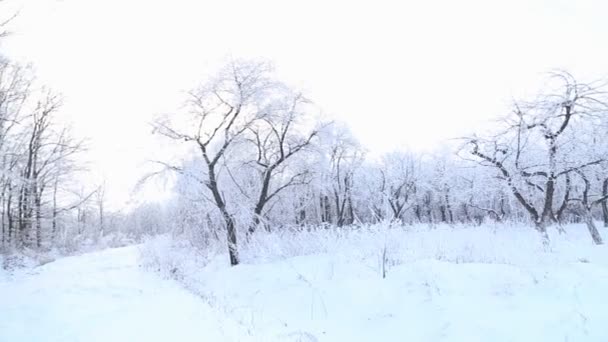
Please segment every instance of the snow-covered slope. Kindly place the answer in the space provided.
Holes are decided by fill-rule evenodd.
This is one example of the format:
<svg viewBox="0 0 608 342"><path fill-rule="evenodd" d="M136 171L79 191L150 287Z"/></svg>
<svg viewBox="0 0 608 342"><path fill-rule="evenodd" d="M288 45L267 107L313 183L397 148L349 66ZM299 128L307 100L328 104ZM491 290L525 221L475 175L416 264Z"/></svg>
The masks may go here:
<svg viewBox="0 0 608 342"><path fill-rule="evenodd" d="M126 247L62 259L9 278L6 274L0 276L0 341L14 342L61 341L113 341L240 341L244 339L237 326L231 325L200 298L188 292L174 282L160 279L157 275L143 271L137 265L138 247Z"/></svg>
<svg viewBox="0 0 608 342"><path fill-rule="evenodd" d="M350 231L343 229L338 232L323 230L281 235L271 234L243 249L244 264L231 268L227 266L227 256L212 260L207 266L191 264L197 255L178 248L159 248L169 260L153 259L177 268L177 280L238 322L258 341L455 341L459 342L482 341L608 341L608 253L606 246L593 246L583 226L568 226L568 234L553 233L551 245L544 247L536 232L528 227L503 227L453 228L448 227L393 229L378 227ZM385 247L386 278L382 277L382 260ZM302 252L307 255L293 256Z"/></svg>
<svg viewBox="0 0 608 342"><path fill-rule="evenodd" d="M229 308L229 312L258 336L268 338L283 336L313 336L320 341L599 341L608 341L608 270L605 266L582 262L562 265L524 268L505 264L454 263L432 260L418 261L393 267L384 280L375 269L355 261L323 255L294 258L265 265L246 265L205 274L200 286L220 304Z"/></svg>
<svg viewBox="0 0 608 342"><path fill-rule="evenodd" d="M604 246L592 246L588 239L579 239L576 230L563 237L556 236L551 250L541 252L513 242L501 233L491 234L507 247L491 245L497 254L493 255L482 242L480 230L436 230L398 233L389 240L408 241L407 253L399 257L402 248L388 250L386 278L382 278L380 254L372 254L376 247L364 248L374 240L368 231L341 236L328 244L336 247L334 252L317 252L306 255L252 260L231 269L222 255L205 266L186 262L194 259L183 254L168 273L178 281L164 279L151 268L139 267L141 249L134 247L114 249L62 259L11 277L0 275L0 341L362 341L551 341L608 341L608 249ZM440 249L434 250L428 243L438 240L438 234L443 236ZM306 241L321 242L309 234ZM517 231L508 231L509 236L517 235Z"/></svg>

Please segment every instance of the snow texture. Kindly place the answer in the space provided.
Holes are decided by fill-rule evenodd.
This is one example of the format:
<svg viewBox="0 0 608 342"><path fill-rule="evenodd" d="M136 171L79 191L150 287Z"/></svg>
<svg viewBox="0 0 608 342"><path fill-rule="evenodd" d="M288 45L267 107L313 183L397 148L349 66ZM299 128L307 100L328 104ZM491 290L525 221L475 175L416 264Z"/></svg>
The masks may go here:
<svg viewBox="0 0 608 342"><path fill-rule="evenodd" d="M603 246L593 246L581 225L568 227L568 235L553 233L551 246L543 250L535 241L533 231L512 227L494 231L490 228L458 229L439 227L429 230L378 229L372 228L340 234L330 231L291 234L292 248L299 242L302 250L289 253L279 247L289 237L269 233L242 250L248 262L233 268L227 266L225 256L202 258L191 250L173 248L168 239L143 247L127 247L62 259L24 272L0 275L0 341L399 341L608 341L608 319L608 250ZM152 252L173 254L161 260L152 258ZM166 272L152 272L163 269L167 260L173 260ZM382 263L387 266L386 278L382 278ZM163 274L177 280L163 279Z"/></svg>
<svg viewBox="0 0 608 342"><path fill-rule="evenodd" d="M156 275L142 270L138 265L138 247L125 247L66 258L10 276L5 272L0 274L0 341L30 342L45 341L195 341L239 341L244 339L231 336L239 330L228 325L231 320L224 319L200 298L190 293L174 282L161 279Z"/></svg>

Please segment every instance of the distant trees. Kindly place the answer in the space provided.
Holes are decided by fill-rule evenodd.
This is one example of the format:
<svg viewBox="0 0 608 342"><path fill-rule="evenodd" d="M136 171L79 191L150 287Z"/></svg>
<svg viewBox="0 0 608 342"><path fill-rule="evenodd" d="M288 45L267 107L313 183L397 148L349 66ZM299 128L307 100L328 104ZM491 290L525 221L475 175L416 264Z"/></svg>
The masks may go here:
<svg viewBox="0 0 608 342"><path fill-rule="evenodd" d="M59 121L57 115L61 105L61 98L52 92L36 84L32 70L10 60L0 54L0 218L1 248L47 248L53 246L59 230L63 228L59 217L68 214L81 204L72 198L70 189L75 173L81 170L76 156L84 151L83 142L75 139L67 126ZM14 17L0 18L0 36L6 35L5 25Z"/></svg>
<svg viewBox="0 0 608 342"><path fill-rule="evenodd" d="M608 226L608 175L605 171L607 147L605 105L600 85L579 83L566 72L552 74L545 90L532 100L515 103L511 114L504 118L498 131L487 137L475 136L466 139L460 150L424 155L397 150L368 160L364 149L345 127L339 124L321 125L313 120L310 114L314 107L303 96L276 80L269 65L263 62L239 61L230 63L212 81L191 94L188 111L156 123L156 131L174 140L189 142L197 149L199 157L177 166L164 165L178 173L178 200L172 210L177 213L180 233L194 229L202 239L217 238L218 224L225 228L231 264L238 264L237 235L250 236L263 227L267 230L333 225L338 227L386 221L401 224L417 222L479 224L486 220L500 221L513 220L529 222L547 239L547 226L572 221L585 221L595 244L603 243L593 219L601 216Z"/></svg>
<svg viewBox="0 0 608 342"><path fill-rule="evenodd" d="M3 174L0 178L2 189L0 200L2 204L2 230L4 244L42 248L44 239L50 245L57 229L57 216L68 210L59 203L65 203L61 192L63 182L69 180L70 175L77 170L74 157L83 150L82 142L74 140L66 128L57 123L56 114L60 106L59 98L46 91L35 91L30 88L31 82L24 74L24 70L5 63L0 73L7 72L11 77L0 79L0 111L2 115L0 150Z"/></svg>
<svg viewBox="0 0 608 342"><path fill-rule="evenodd" d="M248 233L254 233L261 221L264 209L269 202L287 188L297 185L305 184L310 173L309 169L299 170L287 167L288 162L309 148L318 133L318 127L304 132L300 124L307 114L301 110L307 102L302 95L283 90L281 96L268 106L263 117L256 121L249 129L250 136L246 139L255 147L256 155L253 162L245 161L258 171L260 183L253 210L253 222L248 229Z"/></svg>
<svg viewBox="0 0 608 342"><path fill-rule="evenodd" d="M364 161L364 151L358 142L353 138L348 130L344 127L337 127L329 132L325 147L327 150L328 168L326 176L326 191L323 195L323 210L326 215L333 212L334 218L333 223L340 227L344 225L351 224L355 221L355 211L353 194L355 185L355 174ZM333 205L333 210L329 209L329 202L325 199L329 197ZM331 222L330 217L324 217L329 222Z"/></svg>

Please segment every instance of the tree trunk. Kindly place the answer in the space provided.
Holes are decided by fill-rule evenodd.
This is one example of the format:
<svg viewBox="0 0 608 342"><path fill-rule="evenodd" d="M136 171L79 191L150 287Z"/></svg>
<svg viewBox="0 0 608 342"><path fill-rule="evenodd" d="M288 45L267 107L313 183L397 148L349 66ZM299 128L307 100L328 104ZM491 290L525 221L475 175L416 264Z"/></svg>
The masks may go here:
<svg viewBox="0 0 608 342"><path fill-rule="evenodd" d="M301 226L305 225L306 220L307 216L305 204L305 201L302 199L301 198L299 202L300 206L300 209L298 214L296 218L297 224Z"/></svg>
<svg viewBox="0 0 608 342"><path fill-rule="evenodd" d="M247 231L247 237L254 233L261 222L260 218L261 216L262 208L258 206L254 209L254 214L252 222Z"/></svg>
<svg viewBox="0 0 608 342"><path fill-rule="evenodd" d="M258 200L254 209L254 214L253 221L248 230L247 235L253 234L257 228L260 223L260 219L263 209L266 204L268 200L268 194L270 187L270 182L272 174L273 169L267 169L262 176L263 181L262 182L262 187L259 195Z"/></svg>
<svg viewBox="0 0 608 342"><path fill-rule="evenodd" d="M448 189L445 194L446 208L448 219L449 219L449 223L453 223L454 222L453 213L450 202L449 191Z"/></svg>
<svg viewBox="0 0 608 342"><path fill-rule="evenodd" d="M214 164L208 164L208 173L209 181L207 185L212 194L217 207L219 210L225 222L227 231L227 242L231 266L235 266L239 264L236 230L234 219L227 209L224 201L220 193L215 173Z"/></svg>
<svg viewBox="0 0 608 342"><path fill-rule="evenodd" d="M568 206L570 200L571 182L570 177L567 173L566 177L564 197L560 206L557 211L556 216L557 221L560 225L564 222L564 218L565 212Z"/></svg>
<svg viewBox="0 0 608 342"><path fill-rule="evenodd" d="M237 245L236 229L235 225L234 220L230 215L225 212L224 215L224 219L226 223L227 229L227 234L228 246L230 261L231 266L235 266L239 264L239 261Z"/></svg>
<svg viewBox="0 0 608 342"><path fill-rule="evenodd" d="M12 208L12 188L10 184L9 183L8 196L6 204L6 213L8 224L8 244L10 245L12 241L12 237L14 234L14 226Z"/></svg>
<svg viewBox="0 0 608 342"><path fill-rule="evenodd" d="M608 227L608 201L603 201L601 202L603 217L604 227ZM602 192L602 196L608 196L608 178L603 181Z"/></svg>
<svg viewBox="0 0 608 342"><path fill-rule="evenodd" d="M468 205L465 203L466 204L462 204L462 207L466 222L471 222L472 220L468 209Z"/></svg>
<svg viewBox="0 0 608 342"><path fill-rule="evenodd" d="M439 209L441 216L441 222L447 222L446 211L445 206L440 204Z"/></svg>
<svg viewBox="0 0 608 342"><path fill-rule="evenodd" d="M414 213L417 219L418 223L421 223L422 221L422 210L419 204L414 207Z"/></svg>
<svg viewBox="0 0 608 342"><path fill-rule="evenodd" d="M354 210L354 208L352 202L352 198L350 195L347 200L348 208L348 224L353 224L355 219Z"/></svg>
<svg viewBox="0 0 608 342"><path fill-rule="evenodd" d="M547 222L541 219L541 220L535 222L535 227L537 231L541 234L542 240L544 246L548 246L549 244L549 238L547 230Z"/></svg>
<svg viewBox="0 0 608 342"><path fill-rule="evenodd" d="M590 208L586 208L585 211L584 216L584 220L587 227L594 243L594 244L599 245L603 244L603 241L599 232L594 222L591 210Z"/></svg>
<svg viewBox="0 0 608 342"><path fill-rule="evenodd" d="M99 238L102 238L104 235L105 225L104 214L104 207L103 202L100 202L99 205L99 235L98 233Z"/></svg>
<svg viewBox="0 0 608 342"><path fill-rule="evenodd" d="M36 233L36 244L37 248L41 248L42 244L42 225L41 218L42 220L41 209L41 199L42 193L38 191L36 191L35 196L35 211Z"/></svg>
<svg viewBox="0 0 608 342"><path fill-rule="evenodd" d="M553 206L553 201L555 189L555 180L550 176L546 183L545 197L544 202L544 206L543 211L541 215L543 221L548 222L554 223L557 221L554 215Z"/></svg>
<svg viewBox="0 0 608 342"><path fill-rule="evenodd" d="M324 194L321 198L321 211L322 209L321 215L321 219L323 223L330 223L332 220L331 209L330 200L329 196L325 195Z"/></svg>
<svg viewBox="0 0 608 342"><path fill-rule="evenodd" d="M54 242L56 238L57 226L57 218L58 214L57 205L57 180L55 180L53 191L53 198L52 219L51 236L50 238L52 243Z"/></svg>
<svg viewBox="0 0 608 342"><path fill-rule="evenodd" d="M0 213L1 219L0 217L1 223L1 235L2 233L1 239L2 247L5 247L6 241L6 214L4 210L2 210ZM2 193L0 197L0 209L4 209L5 207L6 199L5 194L6 196L6 184L3 188Z"/></svg>

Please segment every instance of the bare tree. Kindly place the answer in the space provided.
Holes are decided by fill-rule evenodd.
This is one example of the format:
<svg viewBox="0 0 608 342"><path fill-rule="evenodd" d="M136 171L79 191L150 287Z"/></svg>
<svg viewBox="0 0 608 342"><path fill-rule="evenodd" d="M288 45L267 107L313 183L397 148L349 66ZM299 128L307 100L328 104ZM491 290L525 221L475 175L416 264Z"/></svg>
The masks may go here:
<svg viewBox="0 0 608 342"><path fill-rule="evenodd" d="M329 145L329 172L328 177L330 198L332 196L335 213L335 224L340 227L344 225L353 223L355 218L353 199L353 192L355 177L355 173L362 164L364 160L364 154L363 150L359 144L344 127L338 127L332 132L331 141Z"/></svg>
<svg viewBox="0 0 608 342"><path fill-rule="evenodd" d="M547 239L546 225L557 222L554 206L557 181L578 170L603 162L603 158L592 158L585 160L572 160L567 153L576 141L571 137L581 130L581 125L606 109L598 83L586 84L579 83L569 74L565 72L551 74L551 79L559 82L559 88L547 94L543 94L534 101L516 104L513 115L506 120L507 125L506 129L490 139L472 138L467 139L468 150L481 164L495 168L499 173L500 177L520 204L527 212L541 234Z"/></svg>
<svg viewBox="0 0 608 342"><path fill-rule="evenodd" d="M167 120L160 120L155 123L155 131L169 138L194 144L197 148L202 158L205 176L204 185L210 191L213 202L222 216L227 232L227 241L231 265L237 265L239 261L237 243L237 235L235 218L228 208L226 200L223 196L219 179L220 161L243 135L254 123L265 115L262 104L271 89L272 82L269 76L271 69L266 62L247 62L233 61L221 71L217 77L210 82L191 92L188 104L189 111L180 123L176 118L172 123Z"/></svg>
<svg viewBox="0 0 608 342"><path fill-rule="evenodd" d="M259 193L254 205L253 218L253 223L248 230L249 234L253 233L260 223L264 208L270 201L282 191L292 186L304 184L309 174L308 170L291 170L285 167L286 162L306 149L318 133L318 129L314 129L307 133L301 132L298 124L306 114L299 108L309 102L299 94L292 94L267 108L267 115L249 128L251 135L250 141L255 147L257 155L253 164L260 175L260 182Z"/></svg>
<svg viewBox="0 0 608 342"><path fill-rule="evenodd" d="M380 188L375 190L381 194L381 198L385 200L389 213L393 220L401 221L405 212L409 209L413 198L414 189L416 182L416 162L414 157L411 153L393 152L388 154L384 155L378 168L377 175L380 179ZM381 214L382 208L374 208L375 211L381 218L387 215Z"/></svg>

